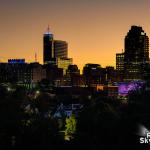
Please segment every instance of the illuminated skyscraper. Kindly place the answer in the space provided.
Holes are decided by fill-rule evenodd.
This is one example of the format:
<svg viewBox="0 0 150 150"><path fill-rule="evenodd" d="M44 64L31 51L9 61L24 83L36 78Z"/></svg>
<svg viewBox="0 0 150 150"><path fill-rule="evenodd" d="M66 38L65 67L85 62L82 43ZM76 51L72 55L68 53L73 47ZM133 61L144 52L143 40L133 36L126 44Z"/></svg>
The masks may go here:
<svg viewBox="0 0 150 150"><path fill-rule="evenodd" d="M43 60L44 64L48 64L55 65L59 68L62 68L63 70L63 74L65 75L69 65L71 65L73 60L72 58L68 58L68 43L65 41L59 40L55 40L53 35L50 31L48 26L47 31L44 35L43 40Z"/></svg>
<svg viewBox="0 0 150 150"><path fill-rule="evenodd" d="M60 58L68 58L68 43L66 41L58 40L54 40L54 36L53 35L50 31L49 27L48 26L46 33L44 34L43 41L43 60L44 64L48 64L49 63L53 64L55 59Z"/></svg>
<svg viewBox="0 0 150 150"><path fill-rule="evenodd" d="M124 67L125 79L126 81L135 80L139 80L143 78L143 70L144 66L149 60L149 39L148 37L142 28L143 27L137 26L132 26L128 33L127 34L125 38L125 44L124 61Z"/></svg>
<svg viewBox="0 0 150 150"><path fill-rule="evenodd" d="M53 41L54 43L53 36L53 35L50 31L49 27L48 26L46 33L44 33L43 42L43 63L46 64L51 62L51 61L54 57L54 46Z"/></svg>

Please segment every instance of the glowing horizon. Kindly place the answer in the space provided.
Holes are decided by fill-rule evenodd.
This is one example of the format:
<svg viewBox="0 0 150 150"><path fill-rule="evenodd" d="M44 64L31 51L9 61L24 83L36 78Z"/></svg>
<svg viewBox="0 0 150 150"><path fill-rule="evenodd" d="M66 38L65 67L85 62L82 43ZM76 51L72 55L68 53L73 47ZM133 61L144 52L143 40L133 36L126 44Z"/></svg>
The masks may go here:
<svg viewBox="0 0 150 150"><path fill-rule="evenodd" d="M6 0L1 2L0 9L1 22L0 37L0 59L1 61L5 60L5 61L9 58L25 58L27 62L35 61L34 60L35 53L37 53L37 58L40 63L43 63L43 34L48 25L50 25L52 34L53 32L55 40L62 40L67 41L69 46L68 53L70 58L73 58L73 62L78 65L81 70L86 63L94 63L99 64L103 67L108 66L115 66L115 54L122 52L122 49L124 49L124 38L132 25L141 25L149 37L150 33L150 26L149 17L150 11L149 7L150 1L146 0L141 1L139 0L128 0L124 1L116 0L95 0L91 1L87 0L54 0L56 1L46 0L41 1L39 0L25 0L17 0L9 1L11 0Z"/></svg>

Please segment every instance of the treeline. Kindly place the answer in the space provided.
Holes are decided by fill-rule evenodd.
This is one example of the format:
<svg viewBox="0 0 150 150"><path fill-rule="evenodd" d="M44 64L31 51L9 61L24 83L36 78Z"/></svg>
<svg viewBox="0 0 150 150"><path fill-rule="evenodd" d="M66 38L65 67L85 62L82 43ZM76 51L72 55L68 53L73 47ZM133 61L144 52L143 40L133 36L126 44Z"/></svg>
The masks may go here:
<svg viewBox="0 0 150 150"><path fill-rule="evenodd" d="M48 113L51 109L51 105L56 105L62 101L58 97L52 98L46 93L42 93L38 94L35 98L31 98L24 87L16 86L11 90L4 86L0 84L0 149L30 149L30 148L46 150L50 149L54 150L59 148L64 149L86 149L95 150L111 148L121 149L126 148L144 148L150 146L146 144L141 145L139 142L138 129L139 124L143 125L149 129L150 127L150 103L149 99L150 95L150 91L148 90L148 86L140 90L134 91L130 93L128 100L128 104L122 104L120 100L115 99L111 99L107 97L102 93L94 93L91 99L85 101L88 101L80 113L76 116L71 116L71 118L64 118L64 124L60 128L60 123L58 119L54 118ZM63 102L69 100L67 96L63 99L62 97ZM65 140L66 135L71 137L70 140ZM62 134L61 130L64 130L64 134ZM82 101L81 98L80 99L83 103L84 97Z"/></svg>

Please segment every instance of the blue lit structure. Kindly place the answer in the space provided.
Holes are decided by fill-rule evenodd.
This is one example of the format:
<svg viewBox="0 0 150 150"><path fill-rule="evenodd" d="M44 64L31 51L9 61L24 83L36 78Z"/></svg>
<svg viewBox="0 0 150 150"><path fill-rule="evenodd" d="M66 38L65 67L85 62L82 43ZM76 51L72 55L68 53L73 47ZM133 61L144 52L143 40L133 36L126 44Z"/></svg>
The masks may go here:
<svg viewBox="0 0 150 150"><path fill-rule="evenodd" d="M15 63L20 64L25 64L25 59L8 59L8 63L11 64L17 64Z"/></svg>

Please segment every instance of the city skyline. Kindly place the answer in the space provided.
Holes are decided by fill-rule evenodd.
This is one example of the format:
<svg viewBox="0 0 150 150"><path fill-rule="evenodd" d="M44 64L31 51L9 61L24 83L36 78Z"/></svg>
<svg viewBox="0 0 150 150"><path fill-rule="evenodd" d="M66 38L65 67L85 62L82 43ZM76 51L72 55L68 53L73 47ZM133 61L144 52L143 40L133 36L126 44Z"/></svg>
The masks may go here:
<svg viewBox="0 0 150 150"><path fill-rule="evenodd" d="M1 30L0 39L1 43L0 50L0 61L6 60L5 61L9 58L24 58L28 61L34 61L34 57L35 51L37 54L37 58L40 63L42 63L43 57L42 55L43 51L43 41L42 43L43 34L46 30L48 24L50 25L51 31L57 39L61 39L67 41L69 45L68 52L69 52L68 56L72 58L74 63L78 65L81 70L86 63L95 63L99 64L103 66L111 65L115 66L115 54L121 52L122 49L124 49L124 38L131 25L141 25L149 37L150 33L150 23L147 21L149 17L148 15L150 11L148 8L149 1L146 0L142 1L128 0L124 2L121 2L117 0L113 1L112 0L106 1L99 1L95 0L91 2L92 1L84 0L80 1L56 0L55 2L46 0L41 2L32 0L33 1L20 1L16 0L12 1L7 0L2 2L1 1L0 12L2 18L1 21Z"/></svg>

